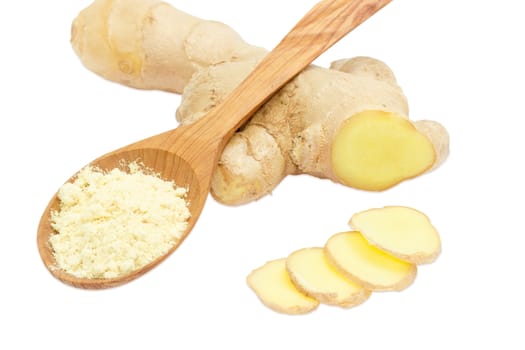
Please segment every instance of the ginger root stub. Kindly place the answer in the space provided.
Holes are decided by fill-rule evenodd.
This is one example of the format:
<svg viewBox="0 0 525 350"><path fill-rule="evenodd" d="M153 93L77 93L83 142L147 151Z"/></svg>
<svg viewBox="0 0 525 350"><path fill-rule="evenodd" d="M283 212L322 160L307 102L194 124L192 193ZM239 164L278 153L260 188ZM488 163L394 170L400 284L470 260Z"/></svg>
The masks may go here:
<svg viewBox="0 0 525 350"><path fill-rule="evenodd" d="M443 162L448 153L448 133L439 123L431 121L409 121L407 101L391 70L380 60L364 57L334 61L330 69L310 66L289 83L263 106L245 126L236 133L226 146L213 179L211 192L218 201L227 204L240 204L255 200L269 193L289 174L308 174L365 190L383 190L435 168ZM71 44L85 66L106 79L137 88L162 90L184 94L176 116L181 124L192 123L215 106L244 79L266 53L264 49L247 44L234 30L223 23L199 19L158 0L95 0L93 4L82 11L73 23ZM388 121L384 120L382 112L391 117ZM381 173L380 178L369 175ZM391 125L397 132L389 132Z"/></svg>

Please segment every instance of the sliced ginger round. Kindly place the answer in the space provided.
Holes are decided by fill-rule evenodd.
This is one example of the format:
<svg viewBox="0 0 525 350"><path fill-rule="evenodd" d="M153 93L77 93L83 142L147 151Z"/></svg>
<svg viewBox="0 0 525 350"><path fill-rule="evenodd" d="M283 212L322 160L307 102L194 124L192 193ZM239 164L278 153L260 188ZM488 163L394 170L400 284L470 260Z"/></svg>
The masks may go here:
<svg viewBox="0 0 525 350"><path fill-rule="evenodd" d="M441 251L441 242L438 232L431 223L427 216L421 212L412 208L400 206L387 206L389 207L371 209L354 214L350 221L350 225L356 230L360 231L370 244L375 246L403 260L416 264L432 263L439 255Z"/></svg>
<svg viewBox="0 0 525 350"><path fill-rule="evenodd" d="M414 125L407 119L394 113L374 110L368 110L356 114L343 123L333 141L331 157L334 175L344 184L358 189L380 191L391 187L404 180L415 177L423 173L434 165L436 158L434 147L430 140L416 129Z"/></svg>
<svg viewBox="0 0 525 350"><path fill-rule="evenodd" d="M250 273L247 278L247 282L249 286L255 293L264 305L275 311L287 314L304 314L314 310L319 306L319 301L307 296L299 291L292 282L286 269L286 258L266 262L266 264Z"/></svg>
<svg viewBox="0 0 525 350"><path fill-rule="evenodd" d="M286 260L286 267L290 277L298 290L311 297L318 300L322 303L348 308L359 305L369 298L371 292L360 285L348 279L331 264L327 260L322 247L300 249L291 254Z"/></svg>
<svg viewBox="0 0 525 350"><path fill-rule="evenodd" d="M410 263L399 259L369 244L365 238L357 231L337 233L328 239L324 249L328 260L348 278L362 285L366 288L372 291L399 291L404 289L410 285L416 277L417 271L416 265Z"/></svg>

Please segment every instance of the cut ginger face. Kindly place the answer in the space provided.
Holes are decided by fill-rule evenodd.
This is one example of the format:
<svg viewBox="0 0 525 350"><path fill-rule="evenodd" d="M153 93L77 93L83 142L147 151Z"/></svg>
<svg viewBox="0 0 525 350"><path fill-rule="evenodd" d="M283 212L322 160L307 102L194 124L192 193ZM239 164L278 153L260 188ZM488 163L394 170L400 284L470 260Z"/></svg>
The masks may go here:
<svg viewBox="0 0 525 350"><path fill-rule="evenodd" d="M275 311L286 314L304 314L314 310L319 306L319 301L303 294L297 289L291 280L286 269L286 258L266 262L266 264L250 273L247 278L248 285L255 293L264 305Z"/></svg>
<svg viewBox="0 0 525 350"><path fill-rule="evenodd" d="M417 273L417 269L416 265L410 263L399 259L369 244L360 232L355 231L338 233L330 237L326 243L325 248L325 253L329 261L340 271L350 279L370 290L375 291L401 291L413 283Z"/></svg>
<svg viewBox="0 0 525 350"><path fill-rule="evenodd" d="M320 301L322 303L347 308L359 305L369 298L371 292L360 285L348 279L331 264L327 260L323 248L316 247L314 248L307 248L298 250L289 255L286 261L286 265L290 278L298 289L305 294Z"/></svg>
<svg viewBox="0 0 525 350"><path fill-rule="evenodd" d="M416 209L400 206L387 206L389 207L371 209L354 214L350 221L351 227L360 232L367 240L371 244L382 250L383 250L400 259L416 264L424 264L433 262L439 255L441 251L441 243L439 234L426 215Z"/></svg>
<svg viewBox="0 0 525 350"><path fill-rule="evenodd" d="M408 119L394 113L372 110L368 110L356 114L343 123L333 141L331 157L333 174L344 184L359 189L377 191L385 190L405 180L418 176L432 167L437 159L433 145L427 137L418 131Z"/></svg>

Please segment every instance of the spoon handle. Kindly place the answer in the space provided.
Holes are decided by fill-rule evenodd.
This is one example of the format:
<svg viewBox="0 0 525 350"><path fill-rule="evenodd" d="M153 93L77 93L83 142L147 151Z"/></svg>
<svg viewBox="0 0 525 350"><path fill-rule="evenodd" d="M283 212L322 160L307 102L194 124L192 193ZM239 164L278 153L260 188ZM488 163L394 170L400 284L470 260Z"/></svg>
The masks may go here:
<svg viewBox="0 0 525 350"><path fill-rule="evenodd" d="M192 125L206 133L215 130L223 145L240 126L265 102L281 87L304 69L316 58L347 34L391 1L392 0L323 0L316 4L293 28L271 52L267 55L244 81L218 106L205 117Z"/></svg>

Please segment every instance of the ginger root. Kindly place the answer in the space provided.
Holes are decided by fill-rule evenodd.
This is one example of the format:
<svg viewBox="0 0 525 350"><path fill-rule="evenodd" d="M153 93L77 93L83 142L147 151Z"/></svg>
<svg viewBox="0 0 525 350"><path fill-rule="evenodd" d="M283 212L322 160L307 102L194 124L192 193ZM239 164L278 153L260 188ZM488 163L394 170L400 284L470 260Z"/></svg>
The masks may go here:
<svg viewBox="0 0 525 350"><path fill-rule="evenodd" d="M356 230L360 231L369 243L384 251L398 258L418 265L431 263L438 257L441 251L441 243L439 234L426 215L416 209L400 206L387 206L387 207L371 209L354 214L350 220L349 224Z"/></svg>
<svg viewBox="0 0 525 350"><path fill-rule="evenodd" d="M269 193L289 174L308 174L364 190L383 190L440 166L448 154L448 134L442 125L432 121L409 121L406 99L392 72L383 62L370 58L358 57L350 60L338 60L328 69L310 66L284 87L260 109L246 125L233 136L224 150L213 178L211 192L219 202L234 205L256 200ZM188 124L198 119L215 106L244 79L266 53L264 49L247 44L234 30L219 22L203 20L189 15L159 0L95 0L93 4L82 11L73 23L71 43L85 67L107 79L136 88L164 90L183 94L176 116L180 124Z"/></svg>
<svg viewBox="0 0 525 350"><path fill-rule="evenodd" d="M357 283L372 291L399 291L408 287L414 280L417 274L417 269L416 265L410 263L399 259L373 246L364 238L360 232L354 231L337 233L329 238L325 246L325 252L328 260L331 263L348 278Z"/></svg>
<svg viewBox="0 0 525 350"><path fill-rule="evenodd" d="M305 248L294 251L286 258L273 261L272 264L280 264L270 268L267 264L251 273L248 278L248 283L266 305L281 312L288 313L296 313L298 303L308 297L324 304L348 308L365 303L373 292L400 291L410 286L416 278L419 265L433 262L438 257L440 249L440 239L439 234L426 215L416 209L400 206L390 206L357 212L350 220L350 225L363 231L347 231L334 234L328 238L323 247ZM292 299L288 294L294 295Z"/></svg>
<svg viewBox="0 0 525 350"><path fill-rule="evenodd" d="M359 284L348 279L340 272L329 263L322 248L316 247L314 248L305 248L295 251L286 258L286 268L290 277L297 289L306 295L318 300L322 303L346 308L350 308L361 304L367 300L372 293Z"/></svg>
<svg viewBox="0 0 525 350"><path fill-rule="evenodd" d="M270 261L250 273L247 278L247 283L251 289L255 292L263 304L275 311L287 314L304 314L315 310L319 305L319 301L302 294L291 281L286 269L286 259L279 259Z"/></svg>

